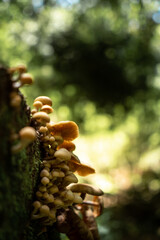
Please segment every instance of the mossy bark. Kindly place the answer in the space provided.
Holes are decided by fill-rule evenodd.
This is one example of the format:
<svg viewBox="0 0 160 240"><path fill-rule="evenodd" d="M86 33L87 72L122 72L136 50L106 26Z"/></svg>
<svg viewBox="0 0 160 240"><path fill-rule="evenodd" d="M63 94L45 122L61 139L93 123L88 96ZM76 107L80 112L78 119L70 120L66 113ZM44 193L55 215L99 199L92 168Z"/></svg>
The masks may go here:
<svg viewBox="0 0 160 240"><path fill-rule="evenodd" d="M34 199L36 189L39 178L39 174L41 159L40 145L38 139L32 144L15 154L11 154L11 146L20 140L11 140L11 134L18 133L21 128L30 125L30 109L27 105L23 95L17 90L20 95L22 100L19 108L11 107L10 104L10 94L13 90L11 80L6 68L0 66L0 240L46 240L59 239L59 233L56 232L53 227L47 232L40 235L37 234L41 231L39 224L30 220L30 216L32 209L32 203Z"/></svg>

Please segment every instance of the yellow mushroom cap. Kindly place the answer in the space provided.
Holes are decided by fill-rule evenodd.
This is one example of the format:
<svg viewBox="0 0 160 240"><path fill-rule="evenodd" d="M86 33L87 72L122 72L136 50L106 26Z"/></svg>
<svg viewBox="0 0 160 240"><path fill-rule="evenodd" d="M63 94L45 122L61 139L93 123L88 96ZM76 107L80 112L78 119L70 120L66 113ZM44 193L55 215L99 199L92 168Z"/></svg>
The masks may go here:
<svg viewBox="0 0 160 240"><path fill-rule="evenodd" d="M75 144L73 142L64 140L63 143L58 146L57 149L64 148L71 152L75 150Z"/></svg>
<svg viewBox="0 0 160 240"><path fill-rule="evenodd" d="M53 112L53 108L51 106L47 105L43 105L41 109L41 111L46 112L48 114L49 114Z"/></svg>
<svg viewBox="0 0 160 240"><path fill-rule="evenodd" d="M74 183L70 184L67 188L68 189L72 191L72 192L83 193L84 193L96 196L100 196L104 194L102 190L100 188L93 186L89 184L81 183L79 183L75 184Z"/></svg>
<svg viewBox="0 0 160 240"><path fill-rule="evenodd" d="M78 137L79 133L79 129L76 123L72 121L60 121L62 122L54 123L52 125L48 126L49 132L50 130L51 134L55 135L53 136L60 135L62 137L63 137L64 140L71 141Z"/></svg>
<svg viewBox="0 0 160 240"><path fill-rule="evenodd" d="M34 101L34 102L37 101L43 102L42 103L43 105L47 105L52 106L52 101L49 97L45 96L41 96L37 97Z"/></svg>
<svg viewBox="0 0 160 240"><path fill-rule="evenodd" d="M35 113L32 117L33 118L40 122L49 122L50 120L50 118L47 113L43 112L39 112Z"/></svg>
<svg viewBox="0 0 160 240"><path fill-rule="evenodd" d="M32 84L33 82L33 76L32 78L31 74L27 73L22 73L20 77L20 82L23 84Z"/></svg>
<svg viewBox="0 0 160 240"><path fill-rule="evenodd" d="M34 128L30 127L25 127L21 129L19 133L21 140L26 140L27 142L31 142L35 140L36 136L36 132Z"/></svg>

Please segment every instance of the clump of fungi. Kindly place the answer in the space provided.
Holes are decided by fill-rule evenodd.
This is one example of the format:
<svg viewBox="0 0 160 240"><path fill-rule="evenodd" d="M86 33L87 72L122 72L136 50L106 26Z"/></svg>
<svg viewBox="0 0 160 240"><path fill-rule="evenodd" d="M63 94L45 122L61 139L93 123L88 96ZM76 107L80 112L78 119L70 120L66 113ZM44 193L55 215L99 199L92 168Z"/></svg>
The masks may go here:
<svg viewBox="0 0 160 240"><path fill-rule="evenodd" d="M11 78L12 82L12 87L13 89L11 93L10 94L10 103L11 107L16 108L14 109L19 109L22 100L19 92L19 88L27 84L28 85L32 84L33 82L33 78L31 74L27 73L27 69L25 65L21 64L14 67L12 67L8 69L8 72Z"/></svg>
<svg viewBox="0 0 160 240"><path fill-rule="evenodd" d="M101 195L104 193L99 189L95 190L89 185L78 184L78 179L74 173L76 173L81 176L85 176L96 172L92 167L81 163L79 159L73 152L75 149L75 145L73 142L74 139L78 137L79 133L78 127L76 123L72 121L61 121L57 123L50 121L49 114L53 112L52 103L51 98L44 96L38 96L34 101L33 105L34 107L31 112L32 114L31 121L34 121L36 124L36 129L40 134L40 140L43 152L43 160L41 165L40 180L36 194L36 199L33 203L33 210L31 216L33 220L39 219L40 223L44 226L51 226L56 220L56 214L58 209L65 209L72 205L79 204L83 204L83 196L87 193L93 195Z"/></svg>
<svg viewBox="0 0 160 240"><path fill-rule="evenodd" d="M22 65L18 65L15 67L9 68L8 71L9 74L12 82L12 90L10 94L10 106L14 108L15 110L19 110L21 105L22 97L22 96L19 91L19 87L20 87L26 84L31 84L33 83L33 79L31 75L32 74L27 73L27 69L26 66L21 64ZM10 140L12 141L20 139L18 140L20 141L16 144L13 144L11 148L11 152L14 154L18 153L20 151L24 148L25 148L36 139L36 132L34 128L30 126L26 126L19 131L19 133L15 133L14 130L11 134Z"/></svg>
<svg viewBox="0 0 160 240"><path fill-rule="evenodd" d="M95 173L94 169L86 164L82 164L78 157L73 153L76 147L73 141L79 134L79 129L76 123L72 121L51 122L49 115L53 112L52 101L48 96L39 96L34 100L33 107L34 107L31 111L31 122L35 127L27 126L21 129L18 134L13 132L10 139L15 140L19 139L19 142L11 147L11 152L15 154L25 148L39 136L42 149L43 159L41 165L39 185L35 195L35 200L33 203L33 210L31 214L32 220L38 220L44 227L53 225L57 221L57 225L60 231L64 232L63 224L68 220L68 228L66 231L67 236L73 235L72 226L76 228L77 226L77 220L81 230L81 223L84 229L88 226L92 233L88 233L90 237L84 239L91 239L96 233L93 226L93 216L97 216L101 212L99 208L101 205L97 200L99 196L103 195L102 190L88 184L78 183L78 179L75 174L82 176L86 176ZM10 68L8 71L11 77L12 83L12 91L10 95L10 106L19 111L20 108L22 97L19 91L19 87L21 87L25 84L33 84L33 77L27 72L27 68L23 65L19 65L16 67ZM63 210L67 208L66 215L68 211L68 218L63 221L58 221L59 215L57 214L58 210ZM77 218L72 208L73 206L81 211L83 219L86 225L84 225ZM86 194L94 196L94 201L84 201ZM94 207L94 211L89 215L89 205Z"/></svg>

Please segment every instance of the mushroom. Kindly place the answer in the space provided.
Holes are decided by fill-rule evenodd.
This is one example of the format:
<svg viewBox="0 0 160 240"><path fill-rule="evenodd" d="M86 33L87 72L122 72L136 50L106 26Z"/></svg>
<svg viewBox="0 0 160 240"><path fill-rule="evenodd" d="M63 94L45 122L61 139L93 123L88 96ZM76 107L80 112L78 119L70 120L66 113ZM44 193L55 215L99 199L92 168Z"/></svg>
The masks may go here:
<svg viewBox="0 0 160 240"><path fill-rule="evenodd" d="M57 193L59 190L57 186L56 185L52 185L48 190L49 193L52 194Z"/></svg>
<svg viewBox="0 0 160 240"><path fill-rule="evenodd" d="M41 101L35 101L33 104L33 105L38 112L39 108L40 110L43 105Z"/></svg>
<svg viewBox="0 0 160 240"><path fill-rule="evenodd" d="M36 109L32 109L31 112L32 116L33 115L38 111Z"/></svg>
<svg viewBox="0 0 160 240"><path fill-rule="evenodd" d="M21 129L19 133L20 138L20 142L16 145L13 145L11 149L12 153L16 153L18 152L29 145L32 142L36 139L36 132L34 128L30 127L25 127Z"/></svg>
<svg viewBox="0 0 160 240"><path fill-rule="evenodd" d="M20 71L18 72L23 73L27 71L27 69L25 65L21 64L20 64L15 67L8 68L10 69L8 70L10 74L12 74L17 71Z"/></svg>
<svg viewBox="0 0 160 240"><path fill-rule="evenodd" d="M50 121L50 117L46 114L48 113L42 112L38 112L36 113L31 117L34 119L38 122L42 124L40 125L46 125L46 123Z"/></svg>
<svg viewBox="0 0 160 240"><path fill-rule="evenodd" d="M18 80L20 81L18 82L14 82L13 84L13 88L17 88L21 87L25 84L29 84L29 85L33 83L33 76L32 78L31 74L27 73L23 73L21 74L20 75L20 76Z"/></svg>
<svg viewBox="0 0 160 240"><path fill-rule="evenodd" d="M48 130L47 127L42 126L39 128L39 132L43 134L46 134Z"/></svg>
<svg viewBox="0 0 160 240"><path fill-rule="evenodd" d="M103 195L103 191L99 188L91 185L89 184L81 183L73 184L75 183L71 184L67 187L67 189L72 191L73 192L82 193L91 194L89 195L99 196Z"/></svg>
<svg viewBox="0 0 160 240"><path fill-rule="evenodd" d="M53 112L53 108L51 106L47 105L43 105L41 109L42 112L47 112L45 113L49 114Z"/></svg>
<svg viewBox="0 0 160 240"><path fill-rule="evenodd" d="M56 165L56 167L61 169L65 171L68 171L69 170L69 166L63 162L61 163Z"/></svg>
<svg viewBox="0 0 160 240"><path fill-rule="evenodd" d="M77 177L71 172L71 173L64 177L63 184L63 186L66 186L72 183L77 183L78 181Z"/></svg>
<svg viewBox="0 0 160 240"><path fill-rule="evenodd" d="M42 192L41 191L37 191L36 194L37 197L40 198L43 196Z"/></svg>
<svg viewBox="0 0 160 240"><path fill-rule="evenodd" d="M62 144L64 140L62 136L56 135L54 136L57 146L60 144Z"/></svg>
<svg viewBox="0 0 160 240"><path fill-rule="evenodd" d="M50 212L50 210L48 206L46 205L42 205L39 209L39 214L34 214L32 215L32 219L37 219L45 217L48 217Z"/></svg>
<svg viewBox="0 0 160 240"><path fill-rule="evenodd" d="M62 148L58 150L54 153L54 158L55 156L56 160L65 161L69 161L71 159L71 155L69 151L64 148Z"/></svg>
<svg viewBox="0 0 160 240"><path fill-rule="evenodd" d="M50 181L49 178L45 177L42 177L41 182L43 185L47 185Z"/></svg>
<svg viewBox="0 0 160 240"><path fill-rule="evenodd" d="M74 196L73 202L79 204L83 202L83 200L79 195L78 193L74 193L73 192Z"/></svg>
<svg viewBox="0 0 160 240"><path fill-rule="evenodd" d="M32 215L34 215L38 210L41 206L42 204L38 201L34 201L32 205L33 205L34 209L32 212Z"/></svg>
<svg viewBox="0 0 160 240"><path fill-rule="evenodd" d="M71 141L78 137L79 133L79 129L76 123L72 121L62 121L60 122L51 124L47 126L49 130L53 136L61 136L64 140Z"/></svg>
<svg viewBox="0 0 160 240"><path fill-rule="evenodd" d="M27 72L27 69L25 65L21 64L19 65L15 66L17 67L12 67L8 69L8 71L12 78L11 77L12 82L16 82L19 81L21 74Z"/></svg>
<svg viewBox="0 0 160 240"><path fill-rule="evenodd" d="M34 102L39 101L44 105L47 105L52 106L52 101L49 97L45 96L41 96L37 97L34 101Z"/></svg>
<svg viewBox="0 0 160 240"><path fill-rule="evenodd" d="M46 186L42 185L40 186L39 187L39 191L42 192L42 193L47 191L47 190Z"/></svg>
<svg viewBox="0 0 160 240"><path fill-rule="evenodd" d="M64 200L65 201L69 201L67 200L72 201L73 201L75 196L71 190L65 190L61 192L60 195Z"/></svg>
<svg viewBox="0 0 160 240"><path fill-rule="evenodd" d="M51 172L53 177L64 177L65 176L64 172L60 171L62 170L56 169L57 170L53 169L52 170Z"/></svg>
<svg viewBox="0 0 160 240"><path fill-rule="evenodd" d="M17 94L15 96L11 97L10 105L13 107L18 108L20 106L21 102L21 96Z"/></svg>
<svg viewBox="0 0 160 240"><path fill-rule="evenodd" d="M87 175L95 173L95 169L85 164L81 164L83 163L79 164L76 170L76 173L77 171L78 175L83 176L87 176Z"/></svg>
<svg viewBox="0 0 160 240"><path fill-rule="evenodd" d="M75 144L73 142L64 140L63 143L58 146L57 149L64 148L71 152L73 152L75 149Z"/></svg>
<svg viewBox="0 0 160 240"><path fill-rule="evenodd" d="M54 203L56 208L60 208L64 206L64 202L58 197L54 200Z"/></svg>
<svg viewBox="0 0 160 240"><path fill-rule="evenodd" d="M43 169L40 173L40 177L49 177L49 171L48 171L45 169Z"/></svg>

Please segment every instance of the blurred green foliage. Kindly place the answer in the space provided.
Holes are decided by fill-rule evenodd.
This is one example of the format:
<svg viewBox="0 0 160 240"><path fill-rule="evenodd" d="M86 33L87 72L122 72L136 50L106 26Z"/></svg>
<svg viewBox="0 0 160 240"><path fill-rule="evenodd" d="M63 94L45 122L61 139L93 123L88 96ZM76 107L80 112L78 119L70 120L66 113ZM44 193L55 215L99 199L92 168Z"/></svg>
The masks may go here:
<svg viewBox="0 0 160 240"><path fill-rule="evenodd" d="M114 0L67 0L34 0L30 1L24 0L2 0L0 4L0 60L3 65L14 66L20 63L26 64L29 72L33 74L35 81L33 86L27 86L20 89L26 97L28 104L32 107L33 99L39 95L46 95L52 98L55 111L50 118L54 121L65 120L75 120L80 128L80 136L75 142L77 147L75 151L81 160L96 168L96 175L78 179L91 183L97 183L106 192L116 194L122 190L130 194L129 190L134 186L133 202L137 192L141 193L136 201L139 206L143 206L143 193L138 186L144 183L143 171L149 169L155 174L159 174L160 138L159 132L160 106L160 50L159 45L160 27L152 18L154 13L158 12L158 1ZM114 209L107 210L100 224L102 239L125 239L144 239L155 239L150 237L140 238L138 234L127 233L122 226L126 226L125 217L129 212L123 204L117 214ZM148 208L152 205L152 195L149 190L150 198ZM154 181L154 174L147 181ZM136 228L135 222L128 229ZM117 221L117 228L111 226ZM123 218L122 224L118 222ZM120 231L126 234L126 238Z"/></svg>

